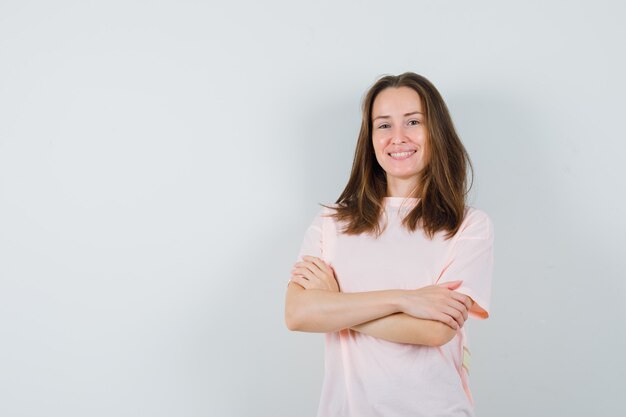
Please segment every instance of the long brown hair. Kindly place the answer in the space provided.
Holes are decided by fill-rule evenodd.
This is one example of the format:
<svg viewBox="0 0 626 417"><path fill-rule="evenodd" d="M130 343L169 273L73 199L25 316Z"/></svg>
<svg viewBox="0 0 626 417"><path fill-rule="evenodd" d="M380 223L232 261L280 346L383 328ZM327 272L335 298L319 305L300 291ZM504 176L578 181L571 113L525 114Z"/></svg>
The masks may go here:
<svg viewBox="0 0 626 417"><path fill-rule="evenodd" d="M382 90L389 88L409 87L416 91L420 98L427 128L426 153L427 164L421 173L421 183L410 197L420 197L417 203L403 219L402 224L411 231L415 231L419 222L430 240L439 230L447 230L446 239L451 238L457 232L464 217L466 196L472 186L467 187L467 166L473 172L473 168L467 152L456 132L447 107L441 95L431 82L422 76L411 72L406 72L397 76L388 75L378 79L365 95L362 104L362 120L349 181L333 207L321 205L333 209L331 216L340 222L347 222L341 233L351 234L374 233L377 238L382 232L379 219L383 211L383 197L387 197L387 185L386 174L376 159L372 141L372 107L375 99Z"/></svg>

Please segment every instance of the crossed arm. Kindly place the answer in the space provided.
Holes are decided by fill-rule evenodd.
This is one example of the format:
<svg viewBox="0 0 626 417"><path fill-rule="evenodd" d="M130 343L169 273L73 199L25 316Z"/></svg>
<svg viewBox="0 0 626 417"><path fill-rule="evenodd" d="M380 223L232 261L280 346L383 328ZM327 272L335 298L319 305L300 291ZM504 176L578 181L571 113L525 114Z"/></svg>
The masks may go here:
<svg viewBox="0 0 626 417"><path fill-rule="evenodd" d="M467 313L473 302L470 297L455 292L450 289L461 284L446 283L450 288L443 286L431 286L416 290L387 290L352 293L340 293L332 269L319 258L304 256L305 262L297 263L288 286L285 307L285 321L290 330L310 332L333 332L348 328L372 336L399 343L404 343L439 346L450 341L467 318Z"/></svg>
<svg viewBox="0 0 626 417"><path fill-rule="evenodd" d="M455 336L458 331L443 323L435 320L416 318L404 313L397 313L380 318L350 328L358 332L397 343L404 343L434 346L440 346L449 342Z"/></svg>

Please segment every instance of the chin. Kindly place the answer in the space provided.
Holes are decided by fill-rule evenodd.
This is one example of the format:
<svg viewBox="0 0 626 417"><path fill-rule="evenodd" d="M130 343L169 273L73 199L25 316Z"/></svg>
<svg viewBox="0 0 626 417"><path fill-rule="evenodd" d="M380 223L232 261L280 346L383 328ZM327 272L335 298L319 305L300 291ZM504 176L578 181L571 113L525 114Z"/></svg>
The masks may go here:
<svg viewBox="0 0 626 417"><path fill-rule="evenodd" d="M386 170L386 175L391 176L399 179L403 179L403 180L412 178L417 177L420 175L420 171L417 170L408 172L405 171L401 172L396 172L392 170Z"/></svg>

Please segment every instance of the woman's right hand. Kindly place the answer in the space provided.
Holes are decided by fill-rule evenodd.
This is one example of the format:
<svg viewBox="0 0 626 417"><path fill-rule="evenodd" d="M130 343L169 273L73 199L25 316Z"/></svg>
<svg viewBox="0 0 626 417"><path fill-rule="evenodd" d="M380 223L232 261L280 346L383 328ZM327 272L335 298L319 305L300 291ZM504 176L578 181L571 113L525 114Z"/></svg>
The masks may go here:
<svg viewBox="0 0 626 417"><path fill-rule="evenodd" d="M440 284L427 286L414 290L408 290L404 292L401 307L402 312L417 318L435 320L445 323L453 329L457 330L461 328L468 316L468 310L471 305L471 299L466 295L453 291L461 285L462 281L453 281Z"/></svg>

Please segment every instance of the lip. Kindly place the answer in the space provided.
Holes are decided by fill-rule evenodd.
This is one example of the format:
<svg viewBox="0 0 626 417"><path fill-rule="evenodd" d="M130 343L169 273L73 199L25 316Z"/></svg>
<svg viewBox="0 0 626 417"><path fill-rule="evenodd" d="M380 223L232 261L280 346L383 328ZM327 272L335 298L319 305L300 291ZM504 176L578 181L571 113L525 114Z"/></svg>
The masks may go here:
<svg viewBox="0 0 626 417"><path fill-rule="evenodd" d="M394 160L404 160L409 158L416 154L416 150L414 149L408 149L406 150L400 150L394 151L387 153L387 156ZM402 152L414 152L409 155L401 157L395 157L391 156L391 153L400 153Z"/></svg>

